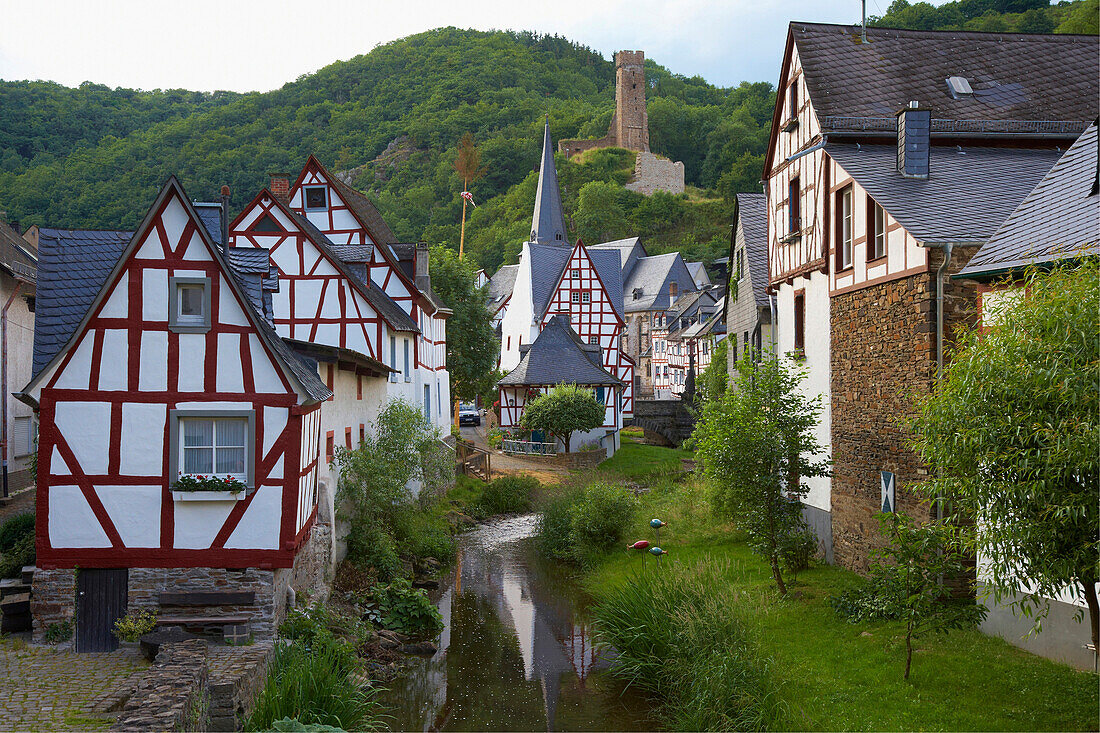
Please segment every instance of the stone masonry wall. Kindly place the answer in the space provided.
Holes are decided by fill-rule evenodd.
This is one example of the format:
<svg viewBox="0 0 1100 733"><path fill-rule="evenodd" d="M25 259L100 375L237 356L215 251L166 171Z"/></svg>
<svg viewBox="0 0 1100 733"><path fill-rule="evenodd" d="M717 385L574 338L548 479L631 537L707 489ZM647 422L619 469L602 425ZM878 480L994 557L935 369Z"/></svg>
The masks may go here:
<svg viewBox="0 0 1100 733"><path fill-rule="evenodd" d="M74 622L75 608L76 578L74 569L57 569L49 570L37 569L33 575L30 605L32 618L33 638L34 643L44 643L46 630L55 623Z"/></svg>
<svg viewBox="0 0 1100 733"><path fill-rule="evenodd" d="M208 713L209 701L207 686L208 668L206 642L194 639L181 642L165 644L159 650L154 665L142 677L111 729L121 731L204 731L210 729Z"/></svg>
<svg viewBox="0 0 1100 733"><path fill-rule="evenodd" d="M912 396L927 394L933 386L936 354L935 269L943 259L941 250L932 249L931 271L835 296L830 299L833 478L831 496L833 548L836 564L861 572L868 570L872 550L883 545L876 516L881 510L880 470L895 473L897 509L916 517L930 517L931 510L906 488L927 478L927 469L909 447L911 436L904 422L913 415ZM950 344L952 332L958 327L975 323L976 286L952 281L947 276L945 291L945 340ZM957 250L948 273L958 272L975 250L971 248Z"/></svg>
<svg viewBox="0 0 1100 733"><path fill-rule="evenodd" d="M639 152L636 159L633 180L625 185L626 189L649 196L658 191L663 191L676 195L683 193L685 189L685 181L684 164L659 157L653 153Z"/></svg>

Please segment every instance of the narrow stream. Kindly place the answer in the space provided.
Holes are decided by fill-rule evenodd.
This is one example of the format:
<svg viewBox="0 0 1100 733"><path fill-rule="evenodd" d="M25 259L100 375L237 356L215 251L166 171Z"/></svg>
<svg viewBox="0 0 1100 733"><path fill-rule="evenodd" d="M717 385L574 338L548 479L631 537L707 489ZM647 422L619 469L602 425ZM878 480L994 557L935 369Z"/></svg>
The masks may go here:
<svg viewBox="0 0 1100 733"><path fill-rule="evenodd" d="M537 558L532 547L538 515L527 515L494 521L460 537L455 569L441 584L438 605L445 623L436 654L429 658L411 660L382 698L392 716L390 724L394 730L500 730L523 731L578 730L653 730L645 699L609 675L606 658L594 649L591 628L584 619L589 600L564 573Z"/></svg>

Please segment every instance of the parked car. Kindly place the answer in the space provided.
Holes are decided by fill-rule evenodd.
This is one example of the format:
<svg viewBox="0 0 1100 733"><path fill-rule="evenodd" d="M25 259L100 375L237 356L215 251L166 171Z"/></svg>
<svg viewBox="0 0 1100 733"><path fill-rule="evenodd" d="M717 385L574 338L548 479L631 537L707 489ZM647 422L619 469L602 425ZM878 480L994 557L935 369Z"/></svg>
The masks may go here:
<svg viewBox="0 0 1100 733"><path fill-rule="evenodd" d="M468 425L481 426L481 415L479 411L475 406L467 404L461 404L459 411L459 425Z"/></svg>

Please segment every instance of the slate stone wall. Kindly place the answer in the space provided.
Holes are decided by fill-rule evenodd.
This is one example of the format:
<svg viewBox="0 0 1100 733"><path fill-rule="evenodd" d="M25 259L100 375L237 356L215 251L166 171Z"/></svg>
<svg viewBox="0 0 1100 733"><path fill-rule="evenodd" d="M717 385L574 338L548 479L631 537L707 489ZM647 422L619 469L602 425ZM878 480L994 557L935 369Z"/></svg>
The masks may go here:
<svg viewBox="0 0 1100 733"><path fill-rule="evenodd" d="M119 731L209 731L209 697L207 687L208 668L206 642L195 639L163 645L158 652L154 665L142 677L111 729Z"/></svg>
<svg viewBox="0 0 1100 733"><path fill-rule="evenodd" d="M44 643L46 630L55 623L74 622L75 608L76 578L74 569L57 569L49 570L37 569L33 575L30 605L32 620L32 638L35 643Z"/></svg>
<svg viewBox="0 0 1100 733"><path fill-rule="evenodd" d="M895 473L897 509L916 517L931 517L931 510L906 488L927 478L927 469L909 447L911 436L905 422L914 415L912 396L927 394L933 386L936 360L935 270L942 261L942 250L932 249L928 272L830 297L833 480L831 498L833 556L837 564L863 573L868 570L872 550L882 545L877 516L881 509L880 470ZM945 336L949 345L955 329L975 323L977 290L972 283L952 281L945 277ZM963 267L976 248L959 248L952 259L949 276Z"/></svg>

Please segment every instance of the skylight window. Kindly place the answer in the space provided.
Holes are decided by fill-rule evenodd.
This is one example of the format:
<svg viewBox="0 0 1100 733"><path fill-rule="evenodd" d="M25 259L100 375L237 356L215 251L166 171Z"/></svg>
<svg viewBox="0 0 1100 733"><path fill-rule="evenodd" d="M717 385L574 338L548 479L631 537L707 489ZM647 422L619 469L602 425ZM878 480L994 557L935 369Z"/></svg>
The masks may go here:
<svg viewBox="0 0 1100 733"><path fill-rule="evenodd" d="M973 95L973 90L968 79L964 77L956 76L951 76L945 80L952 98L957 99L963 96Z"/></svg>

